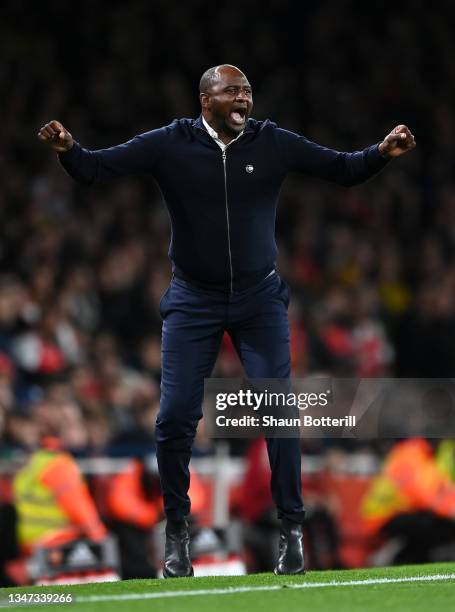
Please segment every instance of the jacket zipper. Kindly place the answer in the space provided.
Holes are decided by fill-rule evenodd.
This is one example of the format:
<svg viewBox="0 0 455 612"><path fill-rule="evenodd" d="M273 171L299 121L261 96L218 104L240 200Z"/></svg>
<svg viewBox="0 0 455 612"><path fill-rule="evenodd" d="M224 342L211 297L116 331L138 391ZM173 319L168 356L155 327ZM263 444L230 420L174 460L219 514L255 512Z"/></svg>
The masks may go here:
<svg viewBox="0 0 455 612"><path fill-rule="evenodd" d="M230 275L230 298L232 298L233 290L233 275L232 254L231 250L230 227L229 209L228 202L227 181L226 158L226 152L227 147L222 151L222 155L224 176L225 203L226 215L227 228L228 250L229 261Z"/></svg>
<svg viewBox="0 0 455 612"><path fill-rule="evenodd" d="M229 145L238 140L239 137L228 143L222 151L222 155L224 178L225 203L226 217L227 227L228 249L229 264L230 274L230 290L229 294L231 300L232 299L233 291L233 271L232 256L230 234L230 227L229 208L228 204L227 181L226 158L226 150ZM205 129L197 128L201 131L205 133L210 136ZM241 133L240 137L244 135Z"/></svg>

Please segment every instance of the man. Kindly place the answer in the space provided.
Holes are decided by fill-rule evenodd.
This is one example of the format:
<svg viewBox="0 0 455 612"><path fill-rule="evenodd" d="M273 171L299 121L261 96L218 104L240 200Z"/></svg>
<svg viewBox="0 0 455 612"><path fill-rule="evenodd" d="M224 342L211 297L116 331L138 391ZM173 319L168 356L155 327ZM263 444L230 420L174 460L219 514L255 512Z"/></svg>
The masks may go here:
<svg viewBox="0 0 455 612"><path fill-rule="evenodd" d="M206 70L200 81L201 116L197 120L180 119L165 127L137 136L127 143L105 150L89 151L82 148L59 121L52 121L41 128L37 136L59 154L61 163L74 179L87 183L140 172L152 174L161 188L171 217L172 231L170 254L173 265L173 279L159 305L163 320L161 404L156 427L158 460L167 522L164 576L169 577L193 575L188 553L188 531L186 517L190 511L188 466L197 423L201 416L204 377L210 377L224 331L230 334L248 378L288 378L290 374L289 337L287 310L289 298L287 286L276 273L275 215L279 191L288 171L299 171L348 186L363 182L383 168L390 157L396 157L415 147L414 138L406 126L400 125L380 143L355 153L340 153L315 144L270 122L251 119L252 89L245 75L235 66L223 65ZM275 572L280 575L304 572L302 533L304 510L301 495L301 462L299 440L268 439L267 443L272 472L271 489L281 523L280 557Z"/></svg>
<svg viewBox="0 0 455 612"><path fill-rule="evenodd" d="M453 440L435 440L429 441L422 438L412 438L395 442L385 458L381 471L374 479L363 500L362 507L362 514L367 532L376 540L378 535L385 540L385 546L374 555L384 559L389 564L429 563L439 555L440 560L449 560L455 549L455 484L453 480L453 470L455 458L455 445Z"/></svg>
<svg viewBox="0 0 455 612"><path fill-rule="evenodd" d="M102 541L108 534L100 518L87 486L74 459L62 449L60 439L51 435L42 439L40 447L32 454L24 467L16 474L13 484L14 498L17 515L17 533L20 546L24 554L29 554L34 546L55 540L68 541L84 536L96 541Z"/></svg>

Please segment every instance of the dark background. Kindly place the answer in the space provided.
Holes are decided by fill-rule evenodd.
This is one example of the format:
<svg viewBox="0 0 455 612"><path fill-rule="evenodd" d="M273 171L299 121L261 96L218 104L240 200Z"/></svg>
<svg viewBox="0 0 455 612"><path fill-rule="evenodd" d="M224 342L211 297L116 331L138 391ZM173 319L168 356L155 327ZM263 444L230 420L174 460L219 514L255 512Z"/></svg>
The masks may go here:
<svg viewBox="0 0 455 612"><path fill-rule="evenodd" d="M176 3L162 1L102 2L3 2L0 24L0 128L0 446L7 455L14 449L33 447L44 428L63 429L66 446L80 453L129 452L140 444L149 445L158 402L160 323L157 304L169 281L169 222L160 194L150 179L131 179L89 189L78 187L63 172L54 156L35 137L41 124L58 118L81 144L91 149L110 146L183 116L199 115L197 85L203 70L219 63L235 63L246 73L253 87L256 119L269 118L324 145L350 151L380 141L396 124L406 123L417 138L417 150L391 163L381 175L360 188L347 190L292 175L283 189L277 227L281 272L291 286L292 359L295 376L317 371L344 376L452 376L455 370L455 192L454 175L455 9L452 2L407 1L394 3L346 1L209 3L197 0ZM242 370L227 340L214 373L219 376L237 376Z"/></svg>

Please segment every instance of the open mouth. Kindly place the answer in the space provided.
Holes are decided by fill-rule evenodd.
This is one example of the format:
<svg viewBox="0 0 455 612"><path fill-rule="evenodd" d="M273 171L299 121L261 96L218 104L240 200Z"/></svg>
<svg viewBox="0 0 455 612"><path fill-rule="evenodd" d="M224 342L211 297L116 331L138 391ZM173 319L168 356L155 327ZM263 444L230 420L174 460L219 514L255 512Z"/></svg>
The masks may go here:
<svg viewBox="0 0 455 612"><path fill-rule="evenodd" d="M247 112L247 108L245 107L236 107L238 108L234 108L230 113L229 116L231 120L235 125L242 126L245 122Z"/></svg>

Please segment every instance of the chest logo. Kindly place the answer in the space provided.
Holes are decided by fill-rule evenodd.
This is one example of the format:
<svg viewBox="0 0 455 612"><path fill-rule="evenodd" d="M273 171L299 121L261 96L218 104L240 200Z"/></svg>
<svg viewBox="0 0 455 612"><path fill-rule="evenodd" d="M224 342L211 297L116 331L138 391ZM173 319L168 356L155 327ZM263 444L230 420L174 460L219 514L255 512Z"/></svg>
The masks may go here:
<svg viewBox="0 0 455 612"><path fill-rule="evenodd" d="M253 166L249 164L245 166L245 168L246 172L251 174L254 170L254 166Z"/></svg>

